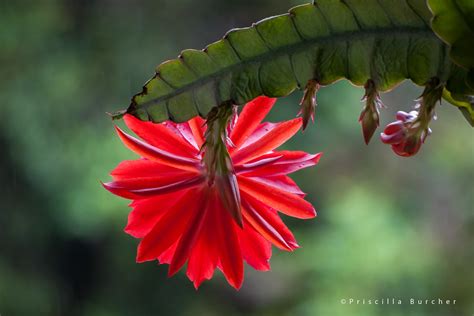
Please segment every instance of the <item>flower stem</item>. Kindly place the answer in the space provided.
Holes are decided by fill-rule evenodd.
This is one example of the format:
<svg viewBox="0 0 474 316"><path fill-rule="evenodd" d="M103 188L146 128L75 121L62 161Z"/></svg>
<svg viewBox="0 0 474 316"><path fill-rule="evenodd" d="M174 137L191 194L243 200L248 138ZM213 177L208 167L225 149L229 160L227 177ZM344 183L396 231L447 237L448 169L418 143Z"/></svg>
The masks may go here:
<svg viewBox="0 0 474 316"><path fill-rule="evenodd" d="M234 113L234 106L231 104L225 104L213 109L209 114L207 120L207 129L205 135L205 142L203 146L204 154L204 163L207 170L208 182L209 187L215 186L218 192L224 207L228 210L238 225L242 228L243 224L241 210L241 203L239 189L232 161L227 148L227 127Z"/></svg>
<svg viewBox="0 0 474 316"><path fill-rule="evenodd" d="M420 121L423 127L427 129L431 120L435 115L435 108L437 103L441 101L444 86L437 77L433 77L428 81L422 94L419 99L419 106L420 106L418 118L416 121Z"/></svg>

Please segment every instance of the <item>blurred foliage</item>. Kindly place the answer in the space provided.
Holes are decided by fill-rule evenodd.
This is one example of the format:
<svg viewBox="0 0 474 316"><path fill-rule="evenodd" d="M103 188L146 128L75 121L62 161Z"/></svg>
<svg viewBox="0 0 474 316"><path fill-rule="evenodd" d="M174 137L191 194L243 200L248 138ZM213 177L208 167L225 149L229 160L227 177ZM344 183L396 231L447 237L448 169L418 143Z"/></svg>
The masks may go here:
<svg viewBox="0 0 474 316"><path fill-rule="evenodd" d="M407 159L395 156L389 148L376 140L365 147L357 119L361 108L362 90L343 82L321 90L315 125L293 139L286 147L312 152L323 151L324 155L317 167L293 175L318 210L319 218L311 221L285 220L294 231L302 248L292 253L274 252L271 272L261 273L247 269L243 288L237 293L227 285L220 274L196 292L183 273L172 279L166 277L166 267L150 263L137 265L134 261L137 241L122 232L129 211L126 201L115 197L102 189L99 180L108 180L108 172L122 160L135 158L114 135L113 124L105 113L128 104L129 96L137 92L158 61L175 57L177 51L189 47L201 47L218 38L229 28L244 26L263 17L280 13L302 1L247 0L235 2L213 0L111 1L39 1L0 2L0 85L0 144L2 148L0 176L2 206L0 213L0 315L366 315L471 315L474 310L474 275L471 270L474 259L473 165L474 147L472 131L455 108L443 105L438 108L438 120L432 124L433 134L416 157ZM393 120L396 109L409 110L421 89L405 83L395 91L381 96L390 109L382 111L382 126ZM386 298L457 299L456 305L342 305L340 299ZM290 119L297 113L300 93L280 100L271 115L272 120Z"/></svg>

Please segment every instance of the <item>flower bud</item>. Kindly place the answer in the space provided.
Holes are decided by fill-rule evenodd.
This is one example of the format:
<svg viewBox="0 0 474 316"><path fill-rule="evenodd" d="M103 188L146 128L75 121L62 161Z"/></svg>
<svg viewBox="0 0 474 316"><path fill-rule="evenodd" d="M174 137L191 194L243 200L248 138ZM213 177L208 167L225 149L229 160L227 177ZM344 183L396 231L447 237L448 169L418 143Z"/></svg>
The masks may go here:
<svg viewBox="0 0 474 316"><path fill-rule="evenodd" d="M381 135L382 142L392 145L392 150L398 155L406 157L415 155L419 150L426 137L421 135L425 133L419 129L420 124L416 125L415 123L418 116L418 112L412 111L409 113L398 111L396 116L398 120L392 123L388 124Z"/></svg>
<svg viewBox="0 0 474 316"><path fill-rule="evenodd" d="M364 106L359 118L359 122L361 123L363 132L364 139L366 144L368 144L379 124L379 110L383 105L379 95L372 80L368 80L365 86L365 94L362 100L366 102L365 106Z"/></svg>
<svg viewBox="0 0 474 316"><path fill-rule="evenodd" d="M442 94L443 88L438 78L433 78L427 83L424 91L415 107L418 111L412 111L408 113L399 110L396 115L397 121L388 124L381 135L381 140L386 144L390 144L394 152L398 155L405 157L413 156L420 150L421 146L425 141L427 136L431 134L431 130L429 126L430 121L435 117L434 107L440 101Z"/></svg>
<svg viewBox="0 0 474 316"><path fill-rule="evenodd" d="M303 131L305 130L310 118L314 124L314 117L315 109L317 105L316 93L317 93L320 87L319 83L315 80L311 79L308 82L305 88L304 94L302 99L300 103L301 109L298 115L302 115L303 123L303 128L302 126Z"/></svg>

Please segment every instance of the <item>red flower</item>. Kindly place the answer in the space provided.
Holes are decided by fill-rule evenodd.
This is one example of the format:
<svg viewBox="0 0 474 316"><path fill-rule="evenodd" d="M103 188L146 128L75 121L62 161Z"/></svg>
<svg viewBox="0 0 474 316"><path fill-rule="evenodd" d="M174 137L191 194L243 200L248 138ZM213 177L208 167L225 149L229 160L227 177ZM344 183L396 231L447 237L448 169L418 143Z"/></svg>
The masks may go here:
<svg viewBox="0 0 474 316"><path fill-rule="evenodd" d="M412 111L408 113L399 110L396 115L397 121L388 124L381 135L381 140L386 144L390 144L394 152L399 155L405 157L413 156L418 152L425 140L431 131L429 128L424 126L420 120L418 120L419 114L417 111Z"/></svg>
<svg viewBox="0 0 474 316"><path fill-rule="evenodd" d="M286 174L317 164L321 154L312 155L299 151L274 151L277 147L284 143L300 129L302 122L300 118L280 123L260 123L276 101L262 96L247 104L238 118L234 118L222 133L216 132L210 121L206 123L200 118L195 118L185 123L177 124L169 122L158 124L143 122L129 115L125 115L125 122L142 140L132 137L116 127L117 133L126 146L142 157L141 159L121 162L111 173L114 181L103 184L110 192L133 201L130 205L133 209L129 216L125 231L134 237L142 239L138 247L137 262L156 260L169 264L169 276L173 275L187 262L187 275L197 289L204 279L210 279L216 267L222 271L230 284L238 290L243 282L243 259L256 270L270 270L271 244L283 250L291 251L299 247L293 235L277 214L277 210L287 215L303 219L313 218L317 215L312 205L304 199L304 194ZM228 139L221 139L223 135L228 135Z"/></svg>

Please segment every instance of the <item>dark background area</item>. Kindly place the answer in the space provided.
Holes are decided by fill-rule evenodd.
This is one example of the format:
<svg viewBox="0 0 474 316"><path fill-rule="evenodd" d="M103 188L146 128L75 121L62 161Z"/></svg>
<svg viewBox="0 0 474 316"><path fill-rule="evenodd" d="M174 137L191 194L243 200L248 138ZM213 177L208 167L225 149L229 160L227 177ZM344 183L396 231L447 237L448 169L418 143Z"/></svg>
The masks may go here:
<svg viewBox="0 0 474 316"><path fill-rule="evenodd" d="M164 60L175 57L184 48L201 48L219 38L230 28L246 26L262 18L283 12L302 1L157 0L153 1L5 1L0 3L0 167L0 315L138 315L472 315L474 311L474 250L473 133L459 111L445 102L437 109L439 120L432 123L433 134L416 157L407 159L396 156L376 138L366 147L358 123L363 90L343 81L321 90L315 125L286 144L286 148L325 153L318 166L295 174L294 178L318 210L319 217L311 221L284 220L294 232L302 248L293 253L274 252L271 272L260 273L247 268L244 285L238 293L228 286L220 273L196 291L182 272L169 280L166 276L167 267L155 263L135 264L135 252L138 241L122 232L129 210L127 202L106 192L98 182L109 180L108 173L122 160L135 158L134 154L124 148L114 133L113 124L105 112L125 108L130 98L153 73L155 66ZM389 108L382 111L382 126L393 120L396 110L409 110L422 89L405 82L394 91L381 96ZM295 92L292 96L280 99L270 115L271 120L290 119L296 115L302 92ZM340 299L403 299L403 305L342 305ZM408 299L456 299L456 306L408 305Z"/></svg>

